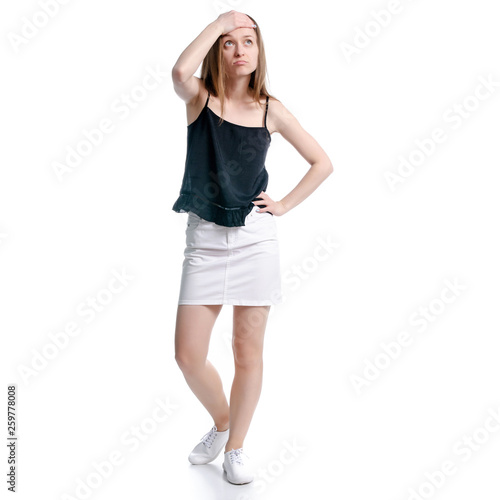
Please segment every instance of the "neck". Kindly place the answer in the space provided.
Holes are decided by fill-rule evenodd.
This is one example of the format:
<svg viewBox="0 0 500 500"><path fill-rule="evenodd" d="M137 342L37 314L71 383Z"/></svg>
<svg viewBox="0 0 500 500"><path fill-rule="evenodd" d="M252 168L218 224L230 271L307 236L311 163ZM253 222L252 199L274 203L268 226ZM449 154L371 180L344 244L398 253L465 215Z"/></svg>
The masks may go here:
<svg viewBox="0 0 500 500"><path fill-rule="evenodd" d="M242 102L247 100L249 96L248 87L250 79L250 76L244 76L246 77L228 79L226 83L225 95L225 99L229 102Z"/></svg>

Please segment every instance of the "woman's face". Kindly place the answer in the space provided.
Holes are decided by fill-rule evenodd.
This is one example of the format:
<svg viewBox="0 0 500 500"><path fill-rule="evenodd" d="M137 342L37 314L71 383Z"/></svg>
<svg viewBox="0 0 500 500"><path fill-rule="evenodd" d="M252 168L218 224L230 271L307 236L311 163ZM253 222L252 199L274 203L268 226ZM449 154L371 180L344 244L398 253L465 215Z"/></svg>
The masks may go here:
<svg viewBox="0 0 500 500"><path fill-rule="evenodd" d="M222 37L222 49L227 75L231 77L249 75L257 68L259 50L258 50L256 34L254 28L239 28L227 34ZM238 62L245 62L245 64L234 64Z"/></svg>

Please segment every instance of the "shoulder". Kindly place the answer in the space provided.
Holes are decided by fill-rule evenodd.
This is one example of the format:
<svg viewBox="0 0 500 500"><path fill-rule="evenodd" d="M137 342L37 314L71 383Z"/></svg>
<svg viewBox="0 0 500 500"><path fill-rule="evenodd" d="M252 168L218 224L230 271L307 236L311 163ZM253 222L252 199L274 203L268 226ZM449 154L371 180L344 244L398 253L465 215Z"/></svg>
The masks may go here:
<svg viewBox="0 0 500 500"><path fill-rule="evenodd" d="M276 99L270 97L269 102L269 113L272 117L274 129L277 132L287 141L291 144L306 161L312 165L320 162L331 163L328 157L317 141L302 127L298 120L287 108L283 103Z"/></svg>
<svg viewBox="0 0 500 500"><path fill-rule="evenodd" d="M275 131L283 135L289 128L298 125L298 122L294 115L290 112L282 102L277 99L273 97L269 97L268 114L269 119L273 124Z"/></svg>

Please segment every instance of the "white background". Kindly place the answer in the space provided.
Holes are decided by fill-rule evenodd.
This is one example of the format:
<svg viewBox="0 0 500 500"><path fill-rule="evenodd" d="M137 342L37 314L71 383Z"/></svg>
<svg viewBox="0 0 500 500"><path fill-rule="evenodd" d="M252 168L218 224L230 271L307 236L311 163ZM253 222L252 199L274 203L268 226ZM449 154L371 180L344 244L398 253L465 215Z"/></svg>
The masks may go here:
<svg viewBox="0 0 500 500"><path fill-rule="evenodd" d="M79 499L77 485L97 476L93 464L120 453L123 461L97 486L95 481L88 498L130 497L200 499L327 498L386 500L499 498L500 425L488 415L500 415L498 344L499 263L498 215L500 78L498 18L493 0L461 1L402 0L386 26L374 25L374 14L396 4L388 1L232 2L70 1L20 47L13 40L41 10L41 3L24 0L2 4L0 239L0 289L2 349L2 396L5 409L8 384L17 384L17 499ZM278 220L285 303L272 307L266 333L264 387L244 448L259 472L254 482L242 487L228 484L221 471L222 454L210 466L190 466L187 455L213 422L190 391L174 359L173 338L187 217L171 210L180 188L186 153L186 107L174 92L169 72L182 51L220 12L233 9L252 15L263 30L270 89L329 154L335 171L309 198ZM266 164L270 177L267 194L281 200L299 181L309 165L283 137L274 133ZM228 395L234 370L230 344L232 308L225 305L214 328L209 359L219 368ZM115 129L59 182L53 167L106 117ZM409 158L418 140L430 139L435 128L442 128L447 138L391 191L386 172L398 174L399 156ZM89 297L103 295L114 270L132 277L91 322L77 312ZM159 68L162 80L124 117L113 109L114 101L137 90L149 68ZM73 320L81 330L49 359L40 355L53 343L49 335L61 332ZM455 469L437 488L425 483L447 460ZM382 348L404 333L411 341L389 359ZM158 398L171 404L169 417L151 428ZM135 450L121 438L143 424L145 438ZM361 43L361 31L369 30L366 46L347 58L341 44ZM473 98L483 78L498 83L482 101ZM321 240L336 242L330 254L316 252ZM2 478L7 472L7 446L2 446ZM466 104L468 118L448 121ZM463 287L456 296L448 289L447 281ZM6 412L2 412L2 436L7 434ZM365 381L358 391L352 377ZM32 374L22 375L37 360ZM419 315L429 309L428 321Z"/></svg>

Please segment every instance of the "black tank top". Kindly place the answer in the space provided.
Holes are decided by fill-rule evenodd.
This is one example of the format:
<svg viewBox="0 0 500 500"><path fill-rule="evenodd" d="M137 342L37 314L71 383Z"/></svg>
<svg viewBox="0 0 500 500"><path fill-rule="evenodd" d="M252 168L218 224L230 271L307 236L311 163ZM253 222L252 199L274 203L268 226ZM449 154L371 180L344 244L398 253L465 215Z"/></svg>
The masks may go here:
<svg viewBox="0 0 500 500"><path fill-rule="evenodd" d="M206 104L196 120L187 126L187 153L184 174L179 196L171 209L179 213L191 211L208 221L227 227L244 226L246 217L254 207L253 201L258 200L257 196L268 188L268 174L264 164L271 141L271 136L266 125L269 96L266 96L266 109L264 119L264 127L248 127L224 121L219 125L219 117L208 106L210 94L208 94Z"/></svg>

